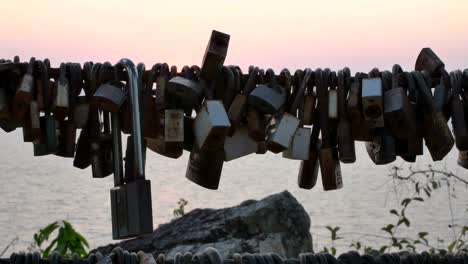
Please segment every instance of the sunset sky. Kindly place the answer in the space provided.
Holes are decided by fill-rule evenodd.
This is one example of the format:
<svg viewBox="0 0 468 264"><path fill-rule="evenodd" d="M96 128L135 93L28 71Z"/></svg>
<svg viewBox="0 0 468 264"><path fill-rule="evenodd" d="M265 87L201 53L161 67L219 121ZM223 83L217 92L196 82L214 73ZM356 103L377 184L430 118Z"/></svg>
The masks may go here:
<svg viewBox="0 0 468 264"><path fill-rule="evenodd" d="M459 0L447 1L435 0L395 1L371 0L339 1L271 1L217 0L189 1L157 1L73 0L61 1L44 0L40 1L3 1L0 19L1 36L0 47L2 58L10 58L19 54L22 61L26 61L32 56L51 59L53 66L65 61L110 61L114 63L122 57L127 57L136 62L144 62L148 67L157 62L166 62L180 66L187 64L200 64L211 30L215 29L232 35L226 64L238 64L244 69L253 64L265 68L271 67L278 71L282 66L292 69L308 67L329 67L336 69L348 66L354 71L368 71L375 66L389 70L394 63L399 63L406 69L411 69L421 48L429 46L445 61L448 69L468 68L468 1Z"/></svg>

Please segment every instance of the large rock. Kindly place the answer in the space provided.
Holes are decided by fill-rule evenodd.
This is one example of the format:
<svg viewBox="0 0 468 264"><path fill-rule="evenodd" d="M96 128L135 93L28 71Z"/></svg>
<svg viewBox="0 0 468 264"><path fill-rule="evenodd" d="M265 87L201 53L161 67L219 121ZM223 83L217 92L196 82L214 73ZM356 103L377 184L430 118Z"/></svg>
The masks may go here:
<svg viewBox="0 0 468 264"><path fill-rule="evenodd" d="M234 253L261 253L274 252L284 257L297 257L300 252L312 252L312 238L310 232L310 218L302 206L288 191L269 196L259 201L249 200L237 206L223 209L195 209L182 217L166 224L160 225L152 234L95 249L106 255L116 246L121 247L126 250L135 252L140 250L157 255L161 253L165 254L167 258L172 259L177 252L190 252L195 253L203 250L208 247L215 247L225 258Z"/></svg>

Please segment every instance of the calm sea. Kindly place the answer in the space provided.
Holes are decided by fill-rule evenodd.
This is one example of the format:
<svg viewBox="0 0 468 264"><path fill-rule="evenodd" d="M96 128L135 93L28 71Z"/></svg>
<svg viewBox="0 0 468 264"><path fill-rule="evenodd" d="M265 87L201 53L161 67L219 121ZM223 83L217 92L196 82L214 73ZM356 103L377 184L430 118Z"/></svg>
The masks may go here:
<svg viewBox="0 0 468 264"><path fill-rule="evenodd" d="M344 188L339 191L323 192L320 181L314 190L302 190L297 187L297 173L300 162L283 159L280 154L254 155L225 163L219 191L204 190L184 178L188 156L186 152L179 160L168 159L152 152L148 152L146 175L152 182L153 213L155 226L170 220L180 197L189 201L188 210L199 207L204 208L218 208L236 205L247 199L258 199L285 190L290 191L305 208L311 217L311 230L314 240L314 248L318 249L328 242L328 232L324 226L339 226L345 239L339 241L338 246L344 248L354 239L361 239L371 241L375 238L362 238L363 234L372 233L382 234L380 230L382 226L394 220L388 211L396 206L397 196L394 192L394 185L388 176L391 165L383 166L374 166L365 152L363 143L357 143L357 151L358 161L353 164L342 164ZM112 177L104 179L92 179L90 170L80 170L72 167L72 159L59 158L55 156L33 157L31 143L23 143L20 130L9 134L0 133L0 198L0 252L8 242L18 236L19 240L8 252L24 250L32 241L33 234L40 228L56 220L65 219L70 221L89 241L92 248L112 242L109 191L113 184ZM430 231L429 238L435 241L439 237L447 240L452 238L453 234L449 227L451 216L447 191L443 189L429 201L410 208L407 213L412 222L412 229L407 232ZM468 198L465 186L461 185L457 189L458 198L451 200L456 223L466 223L468 219L466 212ZM456 173L466 176L466 171L456 165L457 151L453 150L441 164ZM430 156L419 157L415 166L425 168L430 162ZM398 159L393 165L408 166L402 160Z"/></svg>

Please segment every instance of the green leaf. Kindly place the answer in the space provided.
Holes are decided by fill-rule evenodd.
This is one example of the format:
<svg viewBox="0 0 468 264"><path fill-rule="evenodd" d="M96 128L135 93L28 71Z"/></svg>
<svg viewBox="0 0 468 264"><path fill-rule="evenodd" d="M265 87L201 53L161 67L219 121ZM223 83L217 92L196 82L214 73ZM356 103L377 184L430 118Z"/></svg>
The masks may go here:
<svg viewBox="0 0 468 264"><path fill-rule="evenodd" d="M447 248L450 253L453 253L453 250L456 244L456 241L454 241L447 247L449 248Z"/></svg>
<svg viewBox="0 0 468 264"><path fill-rule="evenodd" d="M335 256L337 251L335 247L332 247L331 249L331 253L334 257Z"/></svg>
<svg viewBox="0 0 468 264"><path fill-rule="evenodd" d="M401 204L402 206L407 207L411 201L411 199L407 198L406 198L402 200Z"/></svg>
<svg viewBox="0 0 468 264"><path fill-rule="evenodd" d="M420 238L423 238L428 235L428 232L419 232L418 235Z"/></svg>
<svg viewBox="0 0 468 264"><path fill-rule="evenodd" d="M412 199L418 201L423 202L424 200L424 199L420 197L416 197Z"/></svg>
<svg viewBox="0 0 468 264"><path fill-rule="evenodd" d="M387 246L382 246L379 250L379 252L384 253L387 248L389 247Z"/></svg>
<svg viewBox="0 0 468 264"><path fill-rule="evenodd" d="M387 226L382 228L382 230L390 234L391 236L393 233L392 228L393 230L394 226L393 224L388 224Z"/></svg>
<svg viewBox="0 0 468 264"><path fill-rule="evenodd" d="M393 209L389 211L391 212L390 213L395 215L398 216L400 215L398 214L397 210Z"/></svg>

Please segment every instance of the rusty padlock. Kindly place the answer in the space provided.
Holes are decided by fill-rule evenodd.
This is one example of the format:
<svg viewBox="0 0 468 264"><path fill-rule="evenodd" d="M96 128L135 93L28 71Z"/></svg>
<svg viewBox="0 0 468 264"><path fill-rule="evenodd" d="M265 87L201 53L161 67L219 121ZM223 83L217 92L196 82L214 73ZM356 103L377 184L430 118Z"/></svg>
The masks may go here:
<svg viewBox="0 0 468 264"><path fill-rule="evenodd" d="M230 36L227 34L214 30L212 32L203 57L202 64L200 72L200 77L208 81L214 81L217 77L223 66L228 51Z"/></svg>
<svg viewBox="0 0 468 264"><path fill-rule="evenodd" d="M432 98L431 93L424 78L423 73L414 71L412 74L416 81L419 92L425 109L424 116L424 135L425 144L429 151L434 162L435 161L442 160L452 148L455 142L452 134L449 129L444 115L441 109L437 109L435 103Z"/></svg>
<svg viewBox="0 0 468 264"><path fill-rule="evenodd" d="M349 90L350 80L350 71L347 67L338 72L337 89L337 93L338 115L339 119L338 124L338 133L337 131L338 142L339 158L341 162L346 163L353 163L356 161L355 146L354 140L352 136L351 126L346 108L346 103L347 91Z"/></svg>
<svg viewBox="0 0 468 264"><path fill-rule="evenodd" d="M333 190L342 188L343 185L340 164L338 157L338 149L334 141L330 126L328 112L328 93L327 89L328 85L330 71L327 69L323 70L318 68L315 72L317 89L318 103L319 122L321 130L322 142L319 152L319 159L322 178L322 184L325 191Z"/></svg>
<svg viewBox="0 0 468 264"><path fill-rule="evenodd" d="M452 90L450 104L451 102L452 122L453 132L455 137L455 141L457 149L461 151L465 151L468 150L468 128L467 130L465 111L463 103L460 98L461 96L463 73L459 70L450 73Z"/></svg>
<svg viewBox="0 0 468 264"><path fill-rule="evenodd" d="M309 160L309 150L311 135L310 137L311 132L310 128L304 127L299 124L299 126L294 133L288 149L283 152L283 156L284 158L300 160ZM313 74L312 70L307 68L304 73L302 80L296 82L299 86L296 96L293 102L292 106L296 103L303 102L305 90L308 83ZM297 109L295 114L297 115Z"/></svg>
<svg viewBox="0 0 468 264"><path fill-rule="evenodd" d="M32 57L29 62L28 66L27 71L23 76L20 85L16 91L13 101L13 111L14 115L17 120L23 120L24 116L28 110L31 101L33 97L34 89L34 71L35 61L36 61L34 57Z"/></svg>

